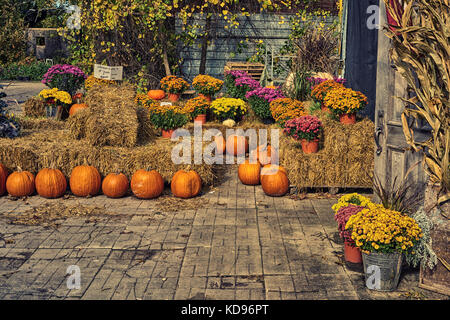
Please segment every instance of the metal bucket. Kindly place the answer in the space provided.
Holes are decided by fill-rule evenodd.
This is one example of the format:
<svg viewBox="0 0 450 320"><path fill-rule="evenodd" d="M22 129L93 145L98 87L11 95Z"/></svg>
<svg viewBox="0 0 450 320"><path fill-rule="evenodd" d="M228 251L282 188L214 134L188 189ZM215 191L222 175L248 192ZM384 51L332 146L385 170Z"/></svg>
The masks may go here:
<svg viewBox="0 0 450 320"><path fill-rule="evenodd" d="M52 118L60 121L62 113L62 108L63 107L54 105L48 104L46 106L46 117L48 118Z"/></svg>
<svg viewBox="0 0 450 320"><path fill-rule="evenodd" d="M369 289L379 291L395 291L397 288L401 271L403 254L393 253L389 254L383 253L373 253L367 254L363 252L362 254L364 271L366 282L366 287Z"/></svg>

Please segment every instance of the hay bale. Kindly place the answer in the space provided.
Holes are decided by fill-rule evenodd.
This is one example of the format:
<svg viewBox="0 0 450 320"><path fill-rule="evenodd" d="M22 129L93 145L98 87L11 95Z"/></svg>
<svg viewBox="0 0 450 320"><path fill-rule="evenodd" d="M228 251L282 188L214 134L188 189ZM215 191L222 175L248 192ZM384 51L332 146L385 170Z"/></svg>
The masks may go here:
<svg viewBox="0 0 450 320"><path fill-rule="evenodd" d="M60 121L48 118L38 118L22 117L18 117L18 120L23 130L44 130L42 129L51 130L61 130L65 128L66 124L64 121Z"/></svg>
<svg viewBox="0 0 450 320"><path fill-rule="evenodd" d="M24 103L23 108L25 116L30 117L34 117L38 118L41 117L45 117L46 113L46 108L45 103L43 100L38 97L31 97Z"/></svg>

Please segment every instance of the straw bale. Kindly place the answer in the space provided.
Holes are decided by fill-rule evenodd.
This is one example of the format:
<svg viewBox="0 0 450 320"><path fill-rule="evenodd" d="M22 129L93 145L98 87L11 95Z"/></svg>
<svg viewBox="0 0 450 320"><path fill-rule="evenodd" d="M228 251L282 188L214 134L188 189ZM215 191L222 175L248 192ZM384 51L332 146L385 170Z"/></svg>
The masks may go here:
<svg viewBox="0 0 450 320"><path fill-rule="evenodd" d="M45 102L41 99L38 97L31 97L24 103L23 108L25 116L32 117L44 117L46 114Z"/></svg>

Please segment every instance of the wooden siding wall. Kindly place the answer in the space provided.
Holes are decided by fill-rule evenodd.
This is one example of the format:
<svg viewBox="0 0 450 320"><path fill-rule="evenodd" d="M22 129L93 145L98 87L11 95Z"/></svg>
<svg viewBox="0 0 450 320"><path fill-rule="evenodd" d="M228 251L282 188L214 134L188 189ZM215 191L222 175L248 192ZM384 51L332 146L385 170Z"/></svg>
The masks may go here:
<svg viewBox="0 0 450 320"><path fill-rule="evenodd" d="M228 31L224 29L224 22L221 20L212 22L212 30L214 30L210 44L208 48L206 66L206 73L217 78L223 79L223 69L227 61L245 61L254 54L256 47L255 42L260 39L272 47L275 53L283 46L288 39L290 32L289 15L284 14L286 23L280 24L280 15L272 14L254 14L249 17L242 17L238 20L240 24L238 28ZM183 60L181 71L183 75L187 80L191 80L198 74L201 54L201 38L194 45L186 48L179 47L180 56ZM240 41L248 39L248 49L244 49L242 53L237 52ZM198 16L196 16L196 23L203 25L205 20ZM176 26L178 32L181 27L180 19L176 19ZM330 17L327 23L331 24L337 17Z"/></svg>

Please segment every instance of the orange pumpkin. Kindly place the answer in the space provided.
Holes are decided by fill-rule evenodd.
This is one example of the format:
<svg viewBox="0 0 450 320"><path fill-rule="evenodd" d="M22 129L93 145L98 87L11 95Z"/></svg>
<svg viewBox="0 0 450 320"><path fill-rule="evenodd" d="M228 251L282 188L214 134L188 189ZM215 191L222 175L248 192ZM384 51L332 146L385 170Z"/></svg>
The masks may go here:
<svg viewBox="0 0 450 320"><path fill-rule="evenodd" d="M223 136L221 135L213 137L216 144L216 153L219 154L224 154L226 150L226 142Z"/></svg>
<svg viewBox="0 0 450 320"><path fill-rule="evenodd" d="M6 181L8 176L8 172L7 168L4 165L0 164L0 196L4 195L6 191Z"/></svg>
<svg viewBox="0 0 450 320"><path fill-rule="evenodd" d="M249 146L246 137L242 136L232 135L227 138L226 147L226 149L227 153L231 155L240 156L245 155L248 151Z"/></svg>
<svg viewBox="0 0 450 320"><path fill-rule="evenodd" d="M258 160L262 166L264 166L272 163L278 155L276 149L273 149L272 146L268 145L260 145L254 150L250 153L250 159L256 158L257 162Z"/></svg>
<svg viewBox="0 0 450 320"><path fill-rule="evenodd" d="M161 195L164 189L164 181L160 173L154 170L148 171L142 169L135 172L131 180L131 188L136 197L143 199L150 199L155 198Z"/></svg>
<svg viewBox="0 0 450 320"><path fill-rule="evenodd" d="M202 187L202 183L201 178L195 171L190 171L178 170L174 175L171 182L171 190L173 194L177 197L184 198L191 198L197 196L200 192Z"/></svg>
<svg viewBox="0 0 450 320"><path fill-rule="evenodd" d="M275 165L267 165L262 168L261 174L261 183L263 191L268 195L273 196L283 196L288 192L289 188L289 180L285 168Z"/></svg>
<svg viewBox="0 0 450 320"><path fill-rule="evenodd" d="M44 168L37 174L35 180L36 190L39 195L45 198L58 198L64 195L66 191L67 187L67 182L65 177L61 171L57 169Z"/></svg>
<svg viewBox="0 0 450 320"><path fill-rule="evenodd" d="M23 197L32 195L35 191L35 178L33 174L27 171L23 171L19 169L18 171L14 172L8 176L6 183L6 187L7 191L11 196L18 197Z"/></svg>
<svg viewBox="0 0 450 320"><path fill-rule="evenodd" d="M166 94L163 90L150 90L148 93L148 97L154 100L161 100L165 98Z"/></svg>
<svg viewBox="0 0 450 320"><path fill-rule="evenodd" d="M86 165L82 165L74 168L72 171L69 182L72 193L77 196L82 197L93 196L98 194L100 190L101 186L101 177L98 171L95 167Z"/></svg>
<svg viewBox="0 0 450 320"><path fill-rule="evenodd" d="M88 108L88 105L83 103L80 104L76 103L78 104L73 104L70 109L69 112L69 116L71 116L73 115L80 110Z"/></svg>
<svg viewBox="0 0 450 320"><path fill-rule="evenodd" d="M102 185L102 189L103 193L108 197L113 198L121 198L127 193L129 185L129 181L125 175L121 173L117 174L113 173L109 173L104 179Z"/></svg>
<svg viewBox="0 0 450 320"><path fill-rule="evenodd" d="M238 176L241 182L246 185L256 185L260 184L260 176L261 166L259 162L254 163L250 163L249 160L245 160L245 162L239 165L238 170Z"/></svg>

